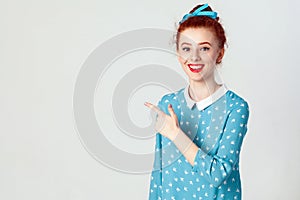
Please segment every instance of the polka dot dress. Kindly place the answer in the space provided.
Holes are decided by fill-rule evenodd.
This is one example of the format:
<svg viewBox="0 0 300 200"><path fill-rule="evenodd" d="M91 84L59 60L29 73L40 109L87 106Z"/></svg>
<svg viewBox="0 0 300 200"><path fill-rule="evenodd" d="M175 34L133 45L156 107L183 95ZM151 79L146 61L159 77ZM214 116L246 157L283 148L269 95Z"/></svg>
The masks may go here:
<svg viewBox="0 0 300 200"><path fill-rule="evenodd" d="M171 141L158 133L156 135L155 158L150 180L149 200L188 200L192 199L207 200L241 200L241 185L239 169L239 158L242 142L247 130L247 125L249 114L249 110L247 102L233 92L227 89L226 85L223 85L209 97L199 102L194 102L190 97L188 93L188 86L176 92L164 95L158 104L159 108L169 115L167 105L171 103L178 118L180 126L184 133L199 147L194 162L194 166L191 165Z"/></svg>

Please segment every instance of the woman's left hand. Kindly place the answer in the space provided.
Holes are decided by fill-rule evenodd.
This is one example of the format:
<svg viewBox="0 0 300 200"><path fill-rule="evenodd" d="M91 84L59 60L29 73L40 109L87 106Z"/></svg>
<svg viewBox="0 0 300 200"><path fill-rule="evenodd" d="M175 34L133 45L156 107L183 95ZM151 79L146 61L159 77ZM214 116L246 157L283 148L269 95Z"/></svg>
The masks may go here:
<svg viewBox="0 0 300 200"><path fill-rule="evenodd" d="M179 125L177 116L173 109L171 104L168 105L168 110L170 114L171 115L168 115L162 111L156 106L146 101L144 105L148 107L152 110L157 113L156 123L155 126L155 130L172 141L175 139L180 130L180 126Z"/></svg>

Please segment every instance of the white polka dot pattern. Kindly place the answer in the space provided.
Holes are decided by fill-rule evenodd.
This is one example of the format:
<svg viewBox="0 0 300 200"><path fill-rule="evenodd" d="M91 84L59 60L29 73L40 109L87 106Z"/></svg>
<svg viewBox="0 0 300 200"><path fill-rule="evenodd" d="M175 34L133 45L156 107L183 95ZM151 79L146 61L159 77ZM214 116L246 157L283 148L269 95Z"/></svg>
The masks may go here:
<svg viewBox="0 0 300 200"><path fill-rule="evenodd" d="M163 96L158 105L161 110L168 114L167 106L171 103L178 118L181 129L189 136L199 148L193 166L189 163L172 142L158 133L156 135L155 159L150 180L149 199L154 200L168 200L173 199L180 200L201 199L205 200L216 199L228 200L237 199L241 199L241 184L239 170L239 157L243 139L247 131L247 124L249 116L249 112L248 103L243 99L233 92L229 90L220 98L214 101L202 110L198 110L195 105L191 108L187 106L184 88L176 92L168 94Z"/></svg>

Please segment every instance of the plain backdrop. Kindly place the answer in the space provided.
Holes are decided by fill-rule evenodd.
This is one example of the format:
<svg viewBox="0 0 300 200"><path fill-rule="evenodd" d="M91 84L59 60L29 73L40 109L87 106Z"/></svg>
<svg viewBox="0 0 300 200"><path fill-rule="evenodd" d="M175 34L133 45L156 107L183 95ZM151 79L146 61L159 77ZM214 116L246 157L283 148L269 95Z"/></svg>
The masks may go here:
<svg viewBox="0 0 300 200"><path fill-rule="evenodd" d="M54 199L60 200L125 199L148 199L149 174L135 175L116 171L104 166L90 155L83 146L76 131L76 125L74 121L72 100L75 82L82 65L93 50L112 37L127 31L145 28L157 28L175 30L174 26L186 12L199 2L195 0L178 1L170 0L159 1L155 0L149 1L127 0L123 1L69 0L30 0L26 1L16 0L0 0L0 176L0 199L13 200L21 199L25 200ZM207 2L219 13L228 37L228 46L221 70L222 79L230 88L248 101L250 108L249 129L242 148L241 159L241 171L243 190L243 200L285 199L294 200L300 199L299 183L300 173L300 128L299 124L300 116L299 95L300 75L299 37L300 29L298 23L300 2L296 1L275 1L268 0L239 1L228 0ZM142 116L147 114L147 109L141 107L140 111L130 110L135 104L130 103L129 110L131 116L139 115L140 123L148 122L149 118ZM174 63L174 70L183 74L175 58L167 55L164 61ZM156 101L165 91L161 89L159 94L149 88L144 89L152 92L152 101ZM148 99L139 98L144 94L142 90L137 95L136 100L139 105ZM154 139L147 142L141 140L139 145L147 143L146 148L151 150ZM97 115L101 119L105 114L98 110ZM105 79L116 78L112 72ZM122 62L128 64L124 58L117 67L122 68ZM129 151L139 151L133 148Z"/></svg>

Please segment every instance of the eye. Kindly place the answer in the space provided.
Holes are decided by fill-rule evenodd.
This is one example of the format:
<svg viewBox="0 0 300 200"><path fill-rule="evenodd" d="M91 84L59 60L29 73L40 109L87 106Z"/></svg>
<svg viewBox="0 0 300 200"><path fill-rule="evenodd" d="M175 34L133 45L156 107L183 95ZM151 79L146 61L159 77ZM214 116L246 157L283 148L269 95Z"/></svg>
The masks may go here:
<svg viewBox="0 0 300 200"><path fill-rule="evenodd" d="M190 48L188 47L183 47L182 50L185 51L190 51Z"/></svg>
<svg viewBox="0 0 300 200"><path fill-rule="evenodd" d="M209 51L211 49L208 47L204 47L200 48L200 51Z"/></svg>

